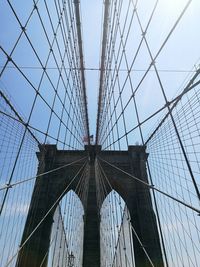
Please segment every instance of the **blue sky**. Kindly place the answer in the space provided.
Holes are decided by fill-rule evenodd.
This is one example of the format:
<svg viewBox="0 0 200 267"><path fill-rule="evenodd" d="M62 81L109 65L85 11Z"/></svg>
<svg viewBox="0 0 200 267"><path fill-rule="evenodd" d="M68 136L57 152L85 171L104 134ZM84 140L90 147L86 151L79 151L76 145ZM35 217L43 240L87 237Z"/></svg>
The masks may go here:
<svg viewBox="0 0 200 267"><path fill-rule="evenodd" d="M186 72L192 69L199 59L198 49L200 45L200 32L195 30L198 23L198 11L200 8L200 1L194 0L191 4L175 31L156 61L158 70L184 70L185 72L160 72L160 76L167 93L167 96L170 100L180 88L181 84L188 73ZM89 2L85 0L81 2L82 23L84 54L86 68L98 68L99 66L102 17L102 11L103 5L101 1L94 0ZM152 53L155 55L174 23L186 2L185 0L167 1L163 0L159 2L156 12L147 32L147 39L150 45ZM8 69L3 76L1 80L1 87L4 87L13 98L19 108L27 115L34 96L33 90L29 87L21 76L14 69ZM140 114L142 119L162 105L164 103L160 91L154 72L152 71L147 76L138 95L137 100ZM9 53L20 31L19 27L6 2L2 0L1 5L1 44ZM99 76L99 71L86 71L86 80L87 88L89 117L91 134L95 134ZM23 37L13 56L19 66L25 66L38 67L39 65L26 41ZM47 42L37 42L38 35L43 41L44 37L42 32L38 32L39 23L34 15L26 32L31 36L31 38L37 51L42 59L45 60L48 51ZM145 46L143 44L133 69L138 70L133 73L135 86L143 74L145 69L149 66L150 59ZM134 20L129 42L127 44L127 53L131 62L132 56L137 47L141 34L138 23ZM137 9L140 17L144 29L155 1L139 1ZM25 22L32 7L32 1L24 1L19 5L14 1L13 3L23 23ZM45 129L46 125L44 121L50 115L44 105L43 108L44 124L38 124L37 118L38 112L33 117L33 124L38 128ZM25 70L26 75L30 76L34 84L37 85L39 80L40 74L40 70ZM45 85L50 88L46 79L44 79L44 95L52 104L51 89L46 93ZM0 64L3 65L6 59L4 55L0 51ZM49 74L56 79L56 70L48 70ZM54 67L55 63L50 61L48 65ZM122 82L126 74L121 73ZM151 100L153 90L154 104ZM148 126L145 132L151 131ZM49 37L51 38L51 31L49 31ZM49 25L46 19L47 28ZM124 102L126 97L124 93Z"/></svg>
<svg viewBox="0 0 200 267"><path fill-rule="evenodd" d="M167 93L169 101L179 91L189 71L193 69L194 65L199 63L200 32L195 30L197 26L200 7L199 1L193 1L175 31L170 38L165 47L156 61L158 70L167 70L159 73ZM83 26L83 31L85 58L85 63L86 67L90 67L99 68L99 61L101 30L102 4L101 1L91 1L88 6L85 0L81 2ZM157 10L147 33L147 37L153 54L155 55L187 1L180 0L172 1L161 0L158 5ZM152 112L153 112L164 103L156 77L152 70L147 76L137 97L139 112L143 120ZM86 71L88 99L89 105L88 104L91 133L95 133L97 102L99 79L99 73L96 71ZM144 73L144 71L149 65L150 59L144 44L133 69L142 70L135 73L135 86ZM130 61L140 39L141 33L138 24L135 20L135 25L133 22L132 35L127 45L127 53L130 54ZM138 10L144 29L148 20L153 5L156 1L138 1ZM151 130L148 125L147 132ZM186 72L178 72L182 70ZM123 80L123 72L121 76ZM130 114L129 110L126 114ZM127 94L129 93L127 88ZM152 121L149 123L152 125Z"/></svg>
<svg viewBox="0 0 200 267"><path fill-rule="evenodd" d="M199 64L200 31L198 30L199 20L200 0L193 0L177 27L157 59L156 63L168 100L170 100L185 87L193 72ZM168 129L158 134L158 138L152 144L150 159L156 184L171 194L175 194L190 202L190 190L195 196L192 182L188 181L188 173L182 161L182 157L176 138L170 140L171 144L167 150L165 146L168 141L168 133L175 134ZM85 67L98 69L101 50L102 17L103 1L98 0L81 0L83 42ZM153 55L155 56L171 29L187 1L183 0L160 0L146 36ZM0 89L4 90L19 113L27 120L35 94L34 90L10 61L0 80ZM152 67L141 85L136 97L141 121L165 104L155 72ZM34 87L38 88L43 70L24 35L23 35L13 54L12 58L30 80ZM6 52L10 53L16 40L20 34L20 27L9 6L7 1L0 1L0 44ZM86 70L86 86L87 92L90 129L91 134L95 134L96 127L97 105L99 81L99 70ZM30 20L26 31L44 65L48 55L49 47L37 15L35 13ZM179 227L181 223L177 221L176 215L177 207L172 208L172 214L165 206L169 204L170 209L172 205L159 195L159 207L161 211L162 220L169 219L164 228L166 235L172 233L177 238L177 229L180 229L183 240L189 231L188 223L183 220L186 231ZM47 73L42 80L40 93L51 107L54 101L54 93L53 89L57 84L59 74L56 68L56 63L52 55L49 57ZM133 85L135 88L151 62L147 48L143 42L131 74ZM38 97L30 123L31 125L45 132L48 126L50 111L47 105ZM33 176L36 171L36 165L35 153L37 149L35 142L31 147L30 156L25 163L22 159L18 167L19 173L16 180ZM141 39L141 31L137 19L134 19L126 48L129 66ZM33 7L33 2L29 0L14 0L12 4L22 23L25 23ZM137 9L144 30L156 0L139 0ZM128 130L138 124L133 106L129 105L125 112ZM44 4L44 1L39 1L38 6L43 15L43 20L48 31L48 36L52 41L53 35ZM9 125L6 131L2 130L2 135L8 133L17 145L13 151L12 142L8 146L8 152L15 156L21 136L20 132L17 142L14 135L11 131L13 125ZM159 114L142 127L145 138L151 133L158 121L163 116ZM49 126L49 134L56 138L58 134L59 121L53 113L53 118ZM53 26L59 22L55 11L54 2L49 0L48 3L51 14ZM5 172L0 179L4 185L8 176L4 174L10 171L9 161L12 166L14 160L9 157L5 167ZM129 136L129 144L133 144L137 141L141 142L138 131L134 131ZM123 104L126 103L131 93L129 84L126 84L123 94ZM199 167L196 163L195 154L198 150L198 146L196 146L190 159L195 162L192 166L197 176ZM54 109L60 117L62 108L60 101L56 96ZM60 98L64 100L65 85L60 81L58 88ZM7 60L5 54L0 50L0 71ZM68 98L65 103L67 111L62 119L66 122L68 118L67 112L70 112L70 102ZM54 50L59 66L62 64L58 49L54 43ZM65 137L65 127L63 125L58 136L62 142ZM165 138L158 152L156 145L160 135ZM64 50L64 44L59 30L58 39L60 47ZM23 197L24 206L17 211L27 212L26 198ZM120 83L124 83L126 72L120 71ZM121 119L119 133L123 136L124 132ZM44 143L44 135L37 133L39 140ZM176 222L176 226L172 229L170 218ZM128 1L124 0L123 11L127 8ZM69 128L77 118L72 117L72 121L69 122ZM119 105L116 110L118 115L122 112ZM54 138L45 140L54 144ZM127 68L122 60L121 69ZM66 59L65 68L70 67ZM126 149L124 138L121 143ZM130 20L132 8L130 10L128 18ZM185 186L185 188L177 186L178 183ZM71 142L68 134L67 143ZM26 167L33 164L33 169ZM116 87L115 96L119 94ZM124 21L123 13L120 21ZM51 77L52 85L47 76ZM170 167L165 170L167 163ZM72 85L72 76L69 81ZM195 197L194 204L198 203ZM173 160L175 156L178 163ZM119 43L119 35L116 42ZM31 138L27 137L28 143Z"/></svg>

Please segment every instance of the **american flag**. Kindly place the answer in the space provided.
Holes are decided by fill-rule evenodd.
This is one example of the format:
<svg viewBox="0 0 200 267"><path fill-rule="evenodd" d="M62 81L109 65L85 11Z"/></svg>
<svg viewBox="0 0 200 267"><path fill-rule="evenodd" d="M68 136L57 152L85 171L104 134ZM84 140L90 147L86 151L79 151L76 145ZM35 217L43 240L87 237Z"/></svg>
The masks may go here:
<svg viewBox="0 0 200 267"><path fill-rule="evenodd" d="M89 139L88 141L88 136L84 136L83 138L83 142L86 143L88 143ZM90 142L93 142L93 137L95 136L91 135L89 136Z"/></svg>

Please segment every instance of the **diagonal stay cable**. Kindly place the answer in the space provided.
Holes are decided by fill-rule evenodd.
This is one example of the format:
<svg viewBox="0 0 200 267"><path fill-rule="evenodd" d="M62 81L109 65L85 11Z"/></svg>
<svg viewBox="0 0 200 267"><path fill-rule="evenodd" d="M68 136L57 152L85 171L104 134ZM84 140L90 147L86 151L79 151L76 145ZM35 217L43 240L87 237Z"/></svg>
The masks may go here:
<svg viewBox="0 0 200 267"><path fill-rule="evenodd" d="M0 90L0 97L2 97L6 103L14 113L18 119L27 129L27 130L38 144L40 144L39 140L38 139L30 129L28 129L28 125L25 123L23 119L16 110L9 100L3 92L4 91Z"/></svg>
<svg viewBox="0 0 200 267"><path fill-rule="evenodd" d="M59 170L67 167L77 163L78 162L79 162L87 158L88 157L84 157L82 158L77 160L64 165L48 171L37 175L23 180L19 181L15 183L9 184L3 185L5 186L0 187L0 191L8 188L12 188L14 186L30 181L38 178L43 176L44 175L45 175L55 172Z"/></svg>
<svg viewBox="0 0 200 267"><path fill-rule="evenodd" d="M133 58L130 68L128 68L126 78L120 90L120 95L123 92L127 81L130 76L129 75L131 70L134 65L137 58L143 42L144 38L144 36L142 36L142 39L141 39L136 52ZM114 80L114 82L112 86L112 91L108 100L108 104L110 105L109 103L111 99L112 94L114 99L114 93L113 95L114 90L113 89L115 86L116 81L118 80L117 77L121 64L124 52L122 50L121 58L120 56L120 61L117 68L117 70L115 66L116 73L114 78L114 75L115 71L113 74L112 80ZM157 4L157 0L152 11L146 27L145 30L146 33L148 29L153 17L153 15L156 9ZM116 108L114 108L112 112L103 135L104 137L105 132L109 125L111 120L114 113L116 113ZM120 99L120 96L118 96L114 105L115 106L117 107L118 104ZM109 132L105 138L104 139L103 144L112 130L112 127L109 131ZM128 35L127 35L124 43L124 47L125 47L128 39ZM131 100L132 98L132 94L129 100L128 99L127 105ZM118 48L117 56L118 58L119 56L119 50ZM136 10L136 4L133 11L134 13ZM122 42L120 40L120 44L119 49L121 46Z"/></svg>
<svg viewBox="0 0 200 267"><path fill-rule="evenodd" d="M39 267L42 267L43 265L43 264L48 256L49 251L51 247L55 240L56 235L55 234L51 241L48 249L43 258Z"/></svg>
<svg viewBox="0 0 200 267"><path fill-rule="evenodd" d="M24 72L20 70L16 62L11 58L9 59L15 67L23 77L28 83L30 86L35 92L36 96L35 95L35 100L33 104L35 105L36 97L37 96L39 96L43 102L48 108L50 111L52 108L48 102L42 95L39 91L39 87L38 90L34 85L32 81L26 76ZM82 144L77 138L74 134L69 127L68 128L66 124L63 120L62 123L66 128L74 137L80 144ZM10 56L8 54L2 46L0 46L0 50L8 57ZM54 115L56 116L59 121L60 119L60 118L57 112L54 111ZM28 123L29 122L31 117L31 112L29 115ZM33 106L32 108L32 113L33 111Z"/></svg>
<svg viewBox="0 0 200 267"><path fill-rule="evenodd" d="M158 192L175 201L196 212L200 215L200 209L194 207L189 204L182 201L183 200L178 199L163 191L157 188L153 185L151 185L143 181L131 174L127 172L105 160L99 157L98 157L99 159L107 164L112 167L123 173L132 178L136 181L141 183L142 184L146 186L150 189L152 189Z"/></svg>
<svg viewBox="0 0 200 267"><path fill-rule="evenodd" d="M131 226L131 228L135 236L143 250L149 261L152 266L154 267L154 265L149 256L146 250L139 237L132 224L130 224Z"/></svg>
<svg viewBox="0 0 200 267"><path fill-rule="evenodd" d="M46 74L48 78L50 83L56 93L56 89L53 84L51 79L50 78L48 74L45 70L45 68L49 59L50 53L49 55L44 68L40 58L35 49L33 45L27 35L28 34L25 34L36 56L40 63L40 64L44 70L43 74L45 73ZM21 23L19 18L17 14L17 12L15 12L15 8L12 6L10 2L9 3L9 4L14 14L20 25L21 26L24 26ZM37 12L39 17L40 18L38 10L37 4L34 0L34 8ZM55 37L57 37L56 36L57 30L60 23L57 24L56 31L54 33ZM49 39L47 35L46 37L47 37L50 48L53 48L52 47L53 43L52 44L49 43ZM62 15L63 13L61 12L59 19L59 21L60 22L61 17L62 19ZM59 98L59 94L58 97L61 103L63 104L61 99ZM66 125L65 125L67 130L71 131L70 130ZM58 69L60 74L61 74L61 71L59 67ZM55 39L57 42L57 39L55 38L54 37L53 41L54 42ZM52 51L53 56L54 54L52 49L51 49L49 50ZM22 27L24 32L25 30L25 28L23 27ZM10 57L7 59L10 60L11 56L10 54ZM57 61L55 60L57 66L58 67ZM47 103L44 100L45 99L41 99L44 101L43 102ZM58 46L58 49L60 52L59 48ZM39 89L38 87L38 91L39 93ZM74 134L73 136L76 138ZM71 134L73 134L72 131ZM81 134L80 138L82 136ZM58 141L55 139L54 139L54 140ZM80 142L79 142L80 144L82 143ZM41 23L42 25L42 20ZM63 121L62 122L64 125ZM53 58L55 59L55 57ZM41 81L42 79L41 77Z"/></svg>
<svg viewBox="0 0 200 267"><path fill-rule="evenodd" d="M67 146L73 149L77 149L76 148L67 143L62 141L46 132L43 131L31 125L29 124L31 123L27 123L23 121L22 121L19 119L1 110L0 109L0 114L4 115L13 120L22 124L25 128L29 129L29 128L35 131L37 131L37 132L50 138L57 142Z"/></svg>
<svg viewBox="0 0 200 267"><path fill-rule="evenodd" d="M10 265L10 264L17 255L25 245L28 241L33 235L44 221L46 218L59 202L62 198L66 192L69 187L74 181L83 169L85 168L87 161L84 162L84 163L75 175L70 182L65 188L63 191L50 208L44 216L36 226L23 243L14 254L7 262L4 267L6 267Z"/></svg>
<svg viewBox="0 0 200 267"><path fill-rule="evenodd" d="M182 152L190 175L195 189L197 195L200 201L200 194L197 183L195 179L194 173L193 173L191 165L187 154L186 149L180 135L180 132L177 126L173 115L171 110L169 106L167 105L168 112L172 122L172 124L176 133L180 146ZM168 101L166 93L164 87L157 69L155 61L153 57L153 55L148 42L147 41L146 36L144 36L144 40L150 57L152 61L152 64L154 68L159 85L166 104L168 103ZM143 30L140 19L137 12L136 13L137 17L141 30L142 32ZM192 0L188 1L183 11L184 12L186 11L189 6L189 4L192 2L190 1Z"/></svg>
<svg viewBox="0 0 200 267"><path fill-rule="evenodd" d="M156 60L165 46L171 36L182 18L192 1L193 0L189 0L186 4L184 8L174 24L159 49L151 61L150 65L149 66L142 77L140 81L136 87L133 93L133 96L137 92L141 85L151 68L154 64ZM125 85L127 78L128 80L128 74L127 77L125 81L123 87L122 85L122 89L121 93L124 89ZM146 29L143 34L143 40L145 35L147 31ZM131 70L132 68L134 63L134 59L130 67ZM132 97L132 94L131 96L127 103L129 102ZM119 97L118 96L117 103L119 99Z"/></svg>
<svg viewBox="0 0 200 267"><path fill-rule="evenodd" d="M159 49L155 55L152 59L150 64L145 73L143 76L135 89L134 94L135 94L144 80L152 66L154 65L156 60L162 51L168 41L172 35L176 28L179 23L187 10L189 7L192 1L193 0L189 0L186 4L184 8L180 14L176 21L169 32L167 36L163 42ZM146 34L146 32L142 33L145 34Z"/></svg>
<svg viewBox="0 0 200 267"><path fill-rule="evenodd" d="M108 147L117 142L126 136L148 121L168 107L170 107L171 112L177 105L184 95L185 95L193 89L198 85L200 84L200 80L194 83L195 80L200 73L200 69L198 69L195 74L192 78L188 84L181 93L170 101L169 101L160 108L153 113L148 117L139 123L124 134L120 136L118 140L113 141L110 145L105 148L104 147L105 151ZM167 118L169 116L169 112L168 111L159 124L153 132L145 142L144 144L147 145L147 144L152 138ZM123 110L119 115L114 125L115 125L120 118L123 113ZM124 110L126 109L127 105L127 103L124 108ZM172 105L171 107L169 106Z"/></svg>
<svg viewBox="0 0 200 267"><path fill-rule="evenodd" d="M200 69L198 69L195 74L189 82L188 84L184 89L181 94L180 94L175 98L171 101L168 103L172 104L170 103L174 102L172 107L170 109L172 113L172 110L176 107L178 103L186 93L187 93L192 89L196 87L200 82L200 81L198 81L194 83L195 79L199 76L200 72ZM147 141L146 139L145 145L150 141L157 131L161 126L170 114L169 110L167 113L159 124L153 132L148 139Z"/></svg>

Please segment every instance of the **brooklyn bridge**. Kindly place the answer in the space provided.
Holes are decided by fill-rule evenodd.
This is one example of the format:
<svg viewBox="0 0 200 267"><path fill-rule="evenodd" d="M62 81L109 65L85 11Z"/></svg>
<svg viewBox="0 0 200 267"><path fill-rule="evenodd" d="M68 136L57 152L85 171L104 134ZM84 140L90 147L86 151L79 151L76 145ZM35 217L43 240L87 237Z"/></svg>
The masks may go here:
<svg viewBox="0 0 200 267"><path fill-rule="evenodd" d="M92 0L23 0L19 1L1 0L0 5L0 267L200 267L200 80L200 52L200 33L198 29L200 4L199 0Z"/></svg>

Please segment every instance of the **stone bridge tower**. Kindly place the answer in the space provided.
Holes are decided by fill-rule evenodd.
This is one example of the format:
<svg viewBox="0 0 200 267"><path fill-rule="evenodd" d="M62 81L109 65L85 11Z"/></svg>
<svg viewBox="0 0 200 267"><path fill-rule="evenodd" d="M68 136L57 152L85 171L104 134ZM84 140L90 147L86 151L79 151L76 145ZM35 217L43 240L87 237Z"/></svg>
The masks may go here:
<svg viewBox="0 0 200 267"><path fill-rule="evenodd" d="M101 151L101 146L85 146L85 150L77 151L57 150L56 145L40 145L40 151L37 155L39 160L38 174L46 172L50 170L85 157L89 160L90 164L88 197L87 202L87 207L84 207L85 215L83 258L83 267L100 267L100 249L99 222L99 217L97 213L97 205L94 161L97 155L101 158L146 182L148 182L146 170L146 163L147 155L143 146L129 146L127 151ZM149 188L123 173L113 168L102 160L102 165L112 187L115 191L119 193L124 200L129 210L131 218L131 222L134 228L143 244L155 267L163 267L162 253L160 243L155 215L153 210ZM76 188L79 176L70 184L71 180L83 164L84 160L73 165L48 174L36 180L28 215L23 235L22 244L35 228L69 183L70 185L65 193ZM39 267L49 247L50 241L51 228L53 221L53 217L56 207L54 207L30 238L20 252L18 256L16 267ZM134 252L136 267L151 267L151 266L140 244L133 233ZM42 265L47 267L47 261ZM108 194L110 189L107 189Z"/></svg>

